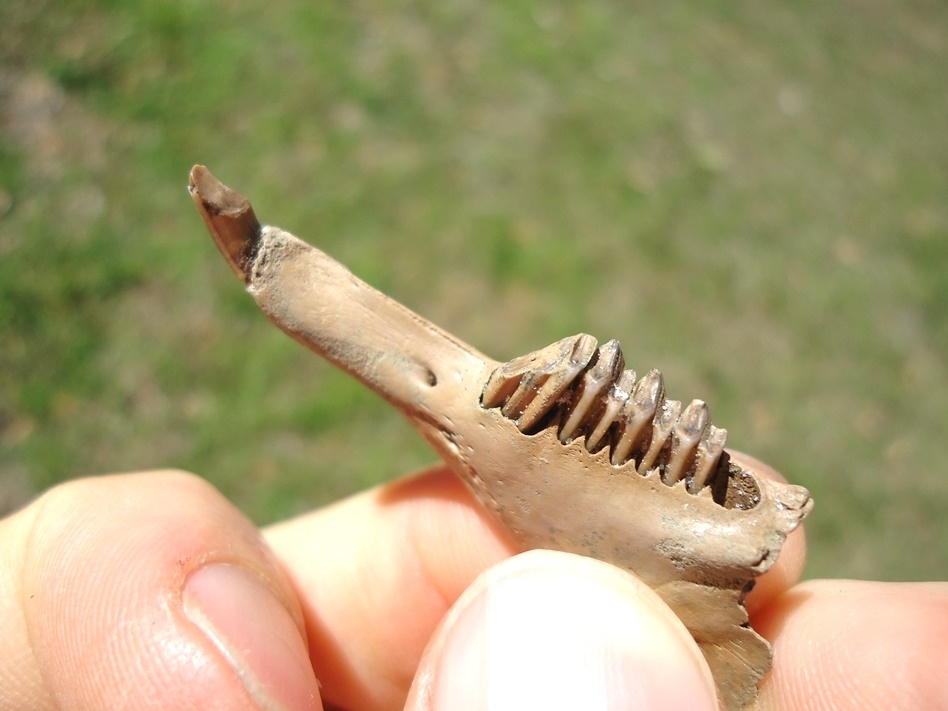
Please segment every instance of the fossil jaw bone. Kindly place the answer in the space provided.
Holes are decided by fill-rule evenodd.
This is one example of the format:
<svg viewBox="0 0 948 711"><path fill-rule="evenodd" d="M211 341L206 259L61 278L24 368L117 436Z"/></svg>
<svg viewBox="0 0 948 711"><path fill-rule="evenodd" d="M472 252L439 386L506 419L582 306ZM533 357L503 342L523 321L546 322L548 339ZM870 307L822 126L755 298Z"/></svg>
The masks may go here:
<svg viewBox="0 0 948 711"><path fill-rule="evenodd" d="M363 382L403 413L468 486L477 499L523 549L551 548L598 558L635 573L660 594L691 631L709 663L725 706L738 709L754 705L757 683L772 665L770 645L750 628L743 601L755 578L773 565L786 538L813 506L806 489L774 482L737 463L724 448L726 432L710 424L707 406L697 399L682 411L680 402L666 399L661 374L653 370L637 381L614 340L598 348L594 338L580 334L504 364L493 361L356 278L343 265L279 228L260 226L248 201L216 180L203 166L195 166L190 175L190 193L218 247L266 315L289 335Z"/></svg>

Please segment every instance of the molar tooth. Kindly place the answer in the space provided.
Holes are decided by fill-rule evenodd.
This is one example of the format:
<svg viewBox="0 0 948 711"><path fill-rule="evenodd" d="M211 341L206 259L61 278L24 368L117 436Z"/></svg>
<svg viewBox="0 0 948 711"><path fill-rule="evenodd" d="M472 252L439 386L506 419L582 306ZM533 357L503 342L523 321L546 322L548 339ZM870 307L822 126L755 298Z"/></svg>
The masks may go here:
<svg viewBox="0 0 948 711"><path fill-rule="evenodd" d="M507 401L517 388L522 378L521 374L517 376L511 375L508 377L503 373L504 369L510 364L505 364L492 372L485 386L481 396L481 402L482 406L488 409L498 407Z"/></svg>
<svg viewBox="0 0 948 711"><path fill-rule="evenodd" d="M716 470L726 444L727 430L710 425L698 446L696 460L694 476L689 483L689 490L693 493L700 491L708 484L711 476Z"/></svg>
<svg viewBox="0 0 948 711"><path fill-rule="evenodd" d="M530 408L532 403L541 416L562 392L586 366L595 351L596 340L584 333L561 340L542 349L514 359L495 369L489 377L481 396L482 405L487 408L502 406L502 411L506 417L515 419ZM538 416L532 409L528 419Z"/></svg>
<svg viewBox="0 0 948 711"><path fill-rule="evenodd" d="M522 391L521 383L525 377L542 371L545 364L562 355L568 339L564 339L539 350L517 357L493 370L484 388L481 398L483 407L490 408L497 407L505 404L515 397L520 398L524 397L524 391L517 395L517 391Z"/></svg>
<svg viewBox="0 0 948 711"><path fill-rule="evenodd" d="M629 399L635 380L635 371L624 371L609 391L604 400L604 406L594 430L586 436L585 446L587 450L591 452L595 451L600 447L610 428L616 421L619 414L625 407Z"/></svg>
<svg viewBox="0 0 948 711"><path fill-rule="evenodd" d="M597 406L601 405L604 392L616 379L624 366L624 361L618 341L613 338L599 349L598 358L594 365L587 370L583 377L579 396L575 401L571 411L559 434L560 441L565 444L572 440L580 429L588 423L589 417L593 415Z"/></svg>
<svg viewBox="0 0 948 711"><path fill-rule="evenodd" d="M657 464L663 449L681 412L681 402L673 400L666 400L660 414L653 422L651 441L648 449L638 467L639 474L643 474Z"/></svg>
<svg viewBox="0 0 948 711"><path fill-rule="evenodd" d="M505 417L516 420L522 412L527 408L529 404L537 395L539 390L548 378L548 373L532 371L520 376L517 387L502 405L501 410Z"/></svg>
<svg viewBox="0 0 948 711"><path fill-rule="evenodd" d="M540 386L536 388L536 394L521 414L517 422L520 431L530 431L537 423L556 403L560 397L589 363L596 350L597 340L590 335L581 334L566 341L572 341L567 357L550 363L543 369L546 377ZM564 353L568 350L564 347Z"/></svg>
<svg viewBox="0 0 948 711"><path fill-rule="evenodd" d="M695 399L691 402L681 415L672 433L672 445L665 471L665 483L672 484L681 480L685 477L695 457L697 447L710 423L709 409L703 401Z"/></svg>
<svg viewBox="0 0 948 711"><path fill-rule="evenodd" d="M664 386L663 377L660 371L652 369L635 385L627 407L623 432L613 452L612 463L618 465L626 462L632 456L642 440L647 436L652 421L655 417L656 411L664 397Z"/></svg>

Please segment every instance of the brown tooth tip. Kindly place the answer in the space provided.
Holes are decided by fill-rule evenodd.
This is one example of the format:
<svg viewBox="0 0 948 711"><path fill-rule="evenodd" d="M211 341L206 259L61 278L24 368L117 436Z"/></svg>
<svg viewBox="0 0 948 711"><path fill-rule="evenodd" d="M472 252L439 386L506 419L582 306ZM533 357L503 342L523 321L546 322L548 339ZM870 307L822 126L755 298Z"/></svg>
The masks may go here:
<svg viewBox="0 0 948 711"><path fill-rule="evenodd" d="M259 243L261 227L248 200L216 179L204 165L194 165L189 174L189 190L210 234L235 273L246 282L249 278L248 270Z"/></svg>

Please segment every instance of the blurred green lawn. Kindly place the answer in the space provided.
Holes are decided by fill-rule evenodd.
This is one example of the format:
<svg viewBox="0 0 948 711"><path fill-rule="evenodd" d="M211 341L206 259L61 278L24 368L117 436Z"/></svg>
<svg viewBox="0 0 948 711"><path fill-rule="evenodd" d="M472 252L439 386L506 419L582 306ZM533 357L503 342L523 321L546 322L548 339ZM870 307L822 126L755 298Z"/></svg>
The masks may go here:
<svg viewBox="0 0 948 711"><path fill-rule="evenodd" d="M813 491L818 504L809 522L810 576L948 579L948 5L941 1L660 3L564 2L359 2L166 0L153 2L6 0L0 8L0 504L8 510L63 479L103 472L175 465L203 474L260 523L291 515L433 462L429 449L392 410L268 325L208 239L185 190L188 168L199 161L253 200L259 216L323 247L364 278L494 357L505 360L579 331L622 341L630 368L662 368L671 397L706 399L733 446L764 458Z"/></svg>

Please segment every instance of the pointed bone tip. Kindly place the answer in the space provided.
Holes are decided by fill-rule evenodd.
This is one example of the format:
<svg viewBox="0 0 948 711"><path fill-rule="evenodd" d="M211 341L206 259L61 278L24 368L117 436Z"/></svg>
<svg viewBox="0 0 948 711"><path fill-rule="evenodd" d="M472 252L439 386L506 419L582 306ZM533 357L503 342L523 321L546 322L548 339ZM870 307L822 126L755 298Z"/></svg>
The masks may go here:
<svg viewBox="0 0 948 711"><path fill-rule="evenodd" d="M189 174L189 191L213 239L235 273L244 281L249 281L249 267L259 244L261 227L248 200L216 179L204 165L194 165Z"/></svg>

